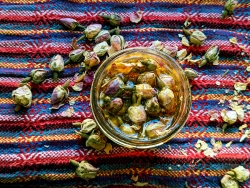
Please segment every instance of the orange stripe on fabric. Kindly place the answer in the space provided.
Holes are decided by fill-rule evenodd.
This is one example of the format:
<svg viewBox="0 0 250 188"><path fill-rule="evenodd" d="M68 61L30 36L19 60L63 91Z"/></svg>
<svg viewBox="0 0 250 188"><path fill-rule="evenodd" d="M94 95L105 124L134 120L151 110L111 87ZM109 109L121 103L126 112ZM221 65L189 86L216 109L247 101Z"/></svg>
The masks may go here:
<svg viewBox="0 0 250 188"><path fill-rule="evenodd" d="M26 4L41 3L45 3L51 1L49 0L0 0L0 2L5 3L20 4Z"/></svg>

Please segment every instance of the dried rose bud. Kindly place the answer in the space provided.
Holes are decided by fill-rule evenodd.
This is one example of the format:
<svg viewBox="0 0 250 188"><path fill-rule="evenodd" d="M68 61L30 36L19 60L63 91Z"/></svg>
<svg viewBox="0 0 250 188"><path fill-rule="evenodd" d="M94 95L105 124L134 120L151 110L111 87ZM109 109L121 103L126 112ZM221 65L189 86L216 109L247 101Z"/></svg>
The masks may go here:
<svg viewBox="0 0 250 188"><path fill-rule="evenodd" d="M107 15L101 14L103 15L99 15L99 16L108 21L109 21L110 24L114 26L119 26L121 23L123 19L122 17L116 14Z"/></svg>
<svg viewBox="0 0 250 188"><path fill-rule="evenodd" d="M166 87L162 89L158 94L158 99L160 103L166 110L170 110L173 106L174 100L174 95L173 91Z"/></svg>
<svg viewBox="0 0 250 188"><path fill-rule="evenodd" d="M152 86L154 86L156 82L156 77L154 72L145 72L141 74L140 74L137 79L137 83L141 83L140 84L144 83L148 84Z"/></svg>
<svg viewBox="0 0 250 188"><path fill-rule="evenodd" d="M93 50L96 54L98 56L104 56L108 50L109 48L109 46L107 42L105 41L104 41L100 43L95 45L93 49Z"/></svg>
<svg viewBox="0 0 250 188"><path fill-rule="evenodd" d="M98 65L100 62L100 60L96 53L94 51L92 52L85 51L87 52L84 53L85 59L84 58L85 67L87 70L91 69L91 67Z"/></svg>
<svg viewBox="0 0 250 188"><path fill-rule="evenodd" d="M152 98L156 93L155 89L151 86L148 84L137 84L136 86L135 84L136 90L136 92L137 96L141 96L142 98L147 99Z"/></svg>
<svg viewBox="0 0 250 188"><path fill-rule="evenodd" d="M121 98L117 98L113 99L110 103L108 108L110 108L108 110L112 113L116 113L122 108L123 104L123 102Z"/></svg>
<svg viewBox="0 0 250 188"><path fill-rule="evenodd" d="M89 137L86 142L86 146L89 147L89 146L97 150L101 150L105 148L107 140L105 136L100 132L99 131L96 133L92 132L90 136Z"/></svg>
<svg viewBox="0 0 250 188"><path fill-rule="evenodd" d="M238 182L231 177L232 176L226 175L221 179L221 182L222 188L239 188L239 186Z"/></svg>
<svg viewBox="0 0 250 188"><path fill-rule="evenodd" d="M145 131L147 136L150 138L156 138L163 135L167 132L166 129L166 125L159 121L160 122L155 123L151 123L148 125L147 126Z"/></svg>
<svg viewBox="0 0 250 188"><path fill-rule="evenodd" d="M178 49L179 48L175 45L176 46L163 46L165 47L161 50L170 56L173 57L175 57L177 53Z"/></svg>
<svg viewBox="0 0 250 188"><path fill-rule="evenodd" d="M16 111L16 112L20 110L22 106L26 108L29 108L31 106L32 98L32 92L31 94L30 86L27 84L26 84L22 86L17 88L17 89L12 92L12 98L15 102L17 104L14 110Z"/></svg>
<svg viewBox="0 0 250 188"><path fill-rule="evenodd" d="M128 124L123 122L122 118L118 116L116 117L118 124L121 126L119 127L120 129L123 133L131 135L131 134L135 134L136 133L134 129Z"/></svg>
<svg viewBox="0 0 250 188"><path fill-rule="evenodd" d="M224 10L222 12L222 18L224 18L228 15L233 14L233 12L237 7L238 1L236 0L228 0L225 4L224 6Z"/></svg>
<svg viewBox="0 0 250 188"><path fill-rule="evenodd" d="M133 23L139 23L141 21L143 12L141 11L136 11L138 12L134 12L129 15L130 21Z"/></svg>
<svg viewBox="0 0 250 188"><path fill-rule="evenodd" d="M224 108L221 112L222 119L226 122L230 124L232 124L236 122L237 120L237 113L234 111L232 110L228 111L227 112Z"/></svg>
<svg viewBox="0 0 250 188"><path fill-rule="evenodd" d="M171 88L170 89L174 87L175 83L174 79L169 75L167 74L160 74L156 79L158 87L161 89L165 87Z"/></svg>
<svg viewBox="0 0 250 188"><path fill-rule="evenodd" d="M56 81L57 81L58 77L58 73L62 71L63 71L64 67L64 62L62 56L58 54L59 55L54 56L51 60L49 66L51 70L53 73L53 80Z"/></svg>
<svg viewBox="0 0 250 188"><path fill-rule="evenodd" d="M91 180L89 179L94 179L96 176L99 169L100 168L96 168L86 161L84 160L80 162L80 163L76 161L71 159L70 162L72 164L77 167L76 171L75 172L76 175L81 178L87 181Z"/></svg>
<svg viewBox="0 0 250 188"><path fill-rule="evenodd" d="M81 29L85 29L85 27L79 24L75 19L69 18L61 18L60 21L64 26L71 30L73 30L77 27Z"/></svg>
<svg viewBox="0 0 250 188"><path fill-rule="evenodd" d="M219 54L220 50L218 46L212 46L206 51L205 58L208 62L214 62L218 57L219 59Z"/></svg>
<svg viewBox="0 0 250 188"><path fill-rule="evenodd" d="M165 46L163 45L161 41L156 40L155 42L154 40L149 48L151 48L161 51L163 50Z"/></svg>
<svg viewBox="0 0 250 188"><path fill-rule="evenodd" d="M81 133L87 133L91 132L97 128L97 125L93 119L85 119L84 121L80 123L80 122L73 123L74 126L81 127L81 129L78 133L78 131L75 132L81 136ZM86 138L85 136L84 138Z"/></svg>
<svg viewBox="0 0 250 188"><path fill-rule="evenodd" d="M150 115L156 116L159 115L160 111L161 113L161 108L158 101L157 97L153 97L153 98L146 100L145 104L145 108L146 112Z"/></svg>
<svg viewBox="0 0 250 188"><path fill-rule="evenodd" d="M101 30L102 26L101 24L92 24L90 25L86 28L84 32L85 32L86 37L90 40L94 39L98 34Z"/></svg>
<svg viewBox="0 0 250 188"><path fill-rule="evenodd" d="M116 77L111 79L107 84L104 89L104 91L105 95L112 96L116 94L120 89L124 87L124 83L122 79L118 76Z"/></svg>
<svg viewBox="0 0 250 188"><path fill-rule="evenodd" d="M237 167L233 169L232 168L232 172L236 173L234 175L236 180L240 182L243 182L248 180L250 176L250 174L249 170L243 167L243 166L239 166Z"/></svg>
<svg viewBox="0 0 250 188"><path fill-rule="evenodd" d="M113 35L110 40L111 47L112 47L117 51L119 51L125 48L125 41L123 36L119 35Z"/></svg>
<svg viewBox="0 0 250 188"><path fill-rule="evenodd" d="M70 80L68 80L62 85L60 85L55 88L52 93L51 99L52 109L58 109L62 106L63 106L65 101L68 97L69 93L68 87L70 83Z"/></svg>
<svg viewBox="0 0 250 188"><path fill-rule="evenodd" d="M29 75L30 76L25 78L20 82L22 83L26 83L32 80L34 82L32 83L38 84L44 81L46 77L46 75L48 72L47 70L43 69L35 69L31 71Z"/></svg>
<svg viewBox="0 0 250 188"><path fill-rule="evenodd" d="M129 118L132 122L136 124L140 124L146 121L146 117L147 118L145 110L143 105L141 105L141 97L139 97L136 101L136 97L134 93L133 95L133 105L131 105L128 109L128 114Z"/></svg>
<svg viewBox="0 0 250 188"><path fill-rule="evenodd" d="M145 67L146 65L146 69L149 71L154 71L157 67L156 62L152 59L144 59L140 61Z"/></svg>
<svg viewBox="0 0 250 188"><path fill-rule="evenodd" d="M189 68L185 68L184 72L185 72L186 77L189 79L194 79L198 77L198 73L193 69Z"/></svg>
<svg viewBox="0 0 250 188"><path fill-rule="evenodd" d="M190 36L190 42L196 45L202 45L207 37L206 37L204 33L198 30L195 30Z"/></svg>
<svg viewBox="0 0 250 188"><path fill-rule="evenodd" d="M84 59L84 55L83 55L85 51L82 49L78 49L71 51L69 54L69 59L63 64L66 65L72 63L70 62L76 63L82 61Z"/></svg>
<svg viewBox="0 0 250 188"><path fill-rule="evenodd" d="M99 33L98 34L95 38L95 43L99 43L105 41L107 41L111 38L110 33L108 30L103 30Z"/></svg>

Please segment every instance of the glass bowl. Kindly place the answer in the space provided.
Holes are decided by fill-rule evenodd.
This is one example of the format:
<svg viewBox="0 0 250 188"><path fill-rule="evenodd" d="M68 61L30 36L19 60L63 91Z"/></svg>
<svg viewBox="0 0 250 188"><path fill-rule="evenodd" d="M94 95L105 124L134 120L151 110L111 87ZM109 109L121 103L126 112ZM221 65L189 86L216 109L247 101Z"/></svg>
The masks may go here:
<svg viewBox="0 0 250 188"><path fill-rule="evenodd" d="M90 100L93 116L100 129L109 139L122 146L130 148L146 149L159 146L165 143L176 135L184 125L188 117L190 111L191 103L191 93L190 89L189 82L183 70L179 64L172 58L166 54L162 52L150 48L140 47L130 48L118 52L114 54L103 62L95 73L95 77L91 89ZM129 62L128 59L145 58L145 57L150 58L161 64L174 79L178 89L178 93L174 96L177 97L176 107L173 116L170 121L166 122L166 134L163 135L156 138L150 139L131 137L119 130L119 128L113 124L106 118L104 116L102 109L100 105L100 94L104 78L106 77L108 73L107 69L111 70L110 67L114 62L123 61ZM147 125L143 124L142 127Z"/></svg>

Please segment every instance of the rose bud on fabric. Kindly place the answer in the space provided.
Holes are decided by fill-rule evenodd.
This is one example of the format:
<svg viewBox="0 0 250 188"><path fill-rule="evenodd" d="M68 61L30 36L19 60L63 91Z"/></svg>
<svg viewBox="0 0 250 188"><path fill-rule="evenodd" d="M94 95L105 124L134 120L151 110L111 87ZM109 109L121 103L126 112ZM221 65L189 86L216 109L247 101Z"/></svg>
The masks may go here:
<svg viewBox="0 0 250 188"><path fill-rule="evenodd" d="M158 101L157 97L153 97L153 98L146 100L145 105L145 111L150 115L156 116L159 115L160 111L161 113L161 108Z"/></svg>
<svg viewBox="0 0 250 188"><path fill-rule="evenodd" d="M145 131L147 136L150 138L156 138L165 134L166 134L167 131L164 129L166 129L166 125L159 121L160 122L155 123L152 123L148 124Z"/></svg>
<svg viewBox="0 0 250 188"><path fill-rule="evenodd" d="M109 21L110 24L114 26L119 26L121 23L123 19L122 17L116 14L107 15L103 14L101 15L99 15L99 16L108 21Z"/></svg>
<svg viewBox="0 0 250 188"><path fill-rule="evenodd" d="M184 72L187 78L190 79L194 79L198 77L198 73L193 69L189 68L185 68Z"/></svg>
<svg viewBox="0 0 250 188"><path fill-rule="evenodd" d="M86 51L85 53L84 51L85 60L84 58L85 68L88 70L90 70L92 67L97 65L100 64L100 60L96 53L93 51L94 52L90 52Z"/></svg>
<svg viewBox="0 0 250 188"><path fill-rule="evenodd" d="M125 41L123 36L119 35L113 35L110 40L111 47L112 47L117 51L119 51L125 48Z"/></svg>
<svg viewBox="0 0 250 188"><path fill-rule="evenodd" d="M205 55L205 59L203 59L203 61L199 64L199 68L200 67L204 66L207 62L214 62L218 60L219 58L219 54L220 50L218 46L212 46L206 51Z"/></svg>
<svg viewBox="0 0 250 188"><path fill-rule="evenodd" d="M173 57L175 57L177 53L178 49L179 48L175 45L176 46L163 46L165 47L161 50L170 56Z"/></svg>
<svg viewBox="0 0 250 188"><path fill-rule="evenodd" d="M142 11L136 11L138 12L134 12L129 15L130 21L133 23L139 23L141 21L143 13Z"/></svg>
<svg viewBox="0 0 250 188"><path fill-rule="evenodd" d="M109 46L107 42L105 41L104 41L100 43L95 45L93 49L93 50L96 54L98 56L104 56L108 50L109 48Z"/></svg>
<svg viewBox="0 0 250 188"><path fill-rule="evenodd" d="M195 30L190 36L190 42L196 45L202 45L206 39L207 38L205 34L202 32L198 30Z"/></svg>
<svg viewBox="0 0 250 188"><path fill-rule="evenodd" d="M118 76L116 77L111 79L107 84L106 86L105 84L104 91L105 95L112 96L116 94L120 89L124 87L124 83L122 79L120 79L122 78Z"/></svg>
<svg viewBox="0 0 250 188"><path fill-rule="evenodd" d="M58 54L59 55L54 56L51 60L49 66L51 70L53 73L53 80L56 81L57 81L58 77L58 73L64 70L64 62L62 56Z"/></svg>
<svg viewBox="0 0 250 188"><path fill-rule="evenodd" d="M235 123L236 122L238 117L236 112L232 110L226 111L224 108L221 112L222 119L229 124L230 124L230 125Z"/></svg>
<svg viewBox="0 0 250 188"><path fill-rule="evenodd" d="M156 82L156 76L154 72L145 72L141 74L140 74L137 79L137 83L141 84L144 83L148 84L152 86L154 86Z"/></svg>
<svg viewBox="0 0 250 188"><path fill-rule="evenodd" d="M221 182L222 188L239 188L239 186L238 182L231 177L232 176L226 175L221 179Z"/></svg>
<svg viewBox="0 0 250 188"><path fill-rule="evenodd" d="M158 99L160 103L166 110L170 110L173 106L174 102L174 94L172 90L166 87L162 89L158 94Z"/></svg>
<svg viewBox="0 0 250 188"><path fill-rule="evenodd" d="M17 88L17 89L12 92L12 98L15 102L17 104L14 110L16 111L16 112L20 110L22 106L26 108L29 108L31 106L32 98L32 92L31 94L30 86L27 84L26 84L22 86Z"/></svg>
<svg viewBox="0 0 250 188"><path fill-rule="evenodd" d="M110 32L107 30L103 30L99 33L98 34L95 38L95 42L96 44L104 41L108 41L111 37Z"/></svg>
<svg viewBox="0 0 250 188"><path fill-rule="evenodd" d="M93 130L91 134L88 138L86 142L86 147L91 147L97 150L101 150L105 148L107 140L105 136L100 132L99 131L96 133L95 134Z"/></svg>
<svg viewBox="0 0 250 188"><path fill-rule="evenodd" d="M94 179L96 176L98 172L99 168L96 168L86 161L84 160L81 162L80 163L74 160L70 159L70 163L76 167L77 167L77 168L75 172L76 175L81 178L87 181L91 180L89 179Z"/></svg>
<svg viewBox="0 0 250 188"><path fill-rule="evenodd" d="M85 119L82 123L78 122L73 123L73 125L77 127L81 127L81 130L78 132L77 130L76 133L77 134L84 138L88 138L88 135L85 133L89 133L91 132L97 128L97 125L93 119Z"/></svg>
<svg viewBox="0 0 250 188"><path fill-rule="evenodd" d="M175 86L175 82L174 80L170 75L166 74L160 74L156 79L158 87L161 89L165 87L167 87L171 89L172 88Z"/></svg>
<svg viewBox="0 0 250 188"><path fill-rule="evenodd" d="M78 49L71 51L69 54L69 58L65 63L64 65L67 65L71 63L71 62L76 63L82 61L84 59L84 55L82 55L86 52L82 49Z"/></svg>
<svg viewBox="0 0 250 188"><path fill-rule="evenodd" d="M29 75L30 76L25 78L20 82L22 83L26 83L32 80L33 83L38 84L42 82L46 79L46 74L47 76L48 71L44 69L35 69L31 71Z"/></svg>
<svg viewBox="0 0 250 188"><path fill-rule="evenodd" d="M116 117L117 119L117 121L120 126L121 127L119 127L122 132L126 134L130 134L129 135L137 133L135 131L129 124L125 123L124 122L122 118L118 116Z"/></svg>
<svg viewBox="0 0 250 188"><path fill-rule="evenodd" d="M64 26L71 30L73 30L77 27L81 29L85 29L86 27L83 26L78 23L75 19L69 18L61 18L60 21Z"/></svg>
<svg viewBox="0 0 250 188"><path fill-rule="evenodd" d="M234 13L232 12L237 8L238 2L237 0L227 0L227 1L224 6L224 10L222 12L222 18L224 18L229 15Z"/></svg>
<svg viewBox="0 0 250 188"><path fill-rule="evenodd" d="M116 113L122 108L123 104L123 102L121 98L116 98L112 100L109 105L108 110L112 113Z"/></svg>
<svg viewBox="0 0 250 188"><path fill-rule="evenodd" d="M151 48L161 51L164 49L164 46L162 42L157 40L155 42L154 40L149 48Z"/></svg>
<svg viewBox="0 0 250 188"><path fill-rule="evenodd" d="M133 102L133 103L128 109L128 114L129 118L132 122L136 124L140 124L146 121L147 115L146 117L146 112L143 105L141 105L141 98L142 98L140 95L136 101L136 94L134 93L132 98Z"/></svg>
<svg viewBox="0 0 250 188"><path fill-rule="evenodd" d="M229 175L233 176L236 180L240 182L244 182L248 180L250 176L250 174L249 170L243 167L243 166L239 166L235 168L228 172L226 173Z"/></svg>
<svg viewBox="0 0 250 188"><path fill-rule="evenodd" d="M136 86L135 84L136 90L136 92L137 96L141 96L144 99L148 99L153 97L156 93L155 89L151 86L148 84L137 84Z"/></svg>
<svg viewBox="0 0 250 188"><path fill-rule="evenodd" d="M63 106L65 101L68 97L69 96L69 92L68 87L70 83L70 80L67 80L63 85L59 85L53 90L51 98L52 109L58 109L62 106Z"/></svg>
<svg viewBox="0 0 250 188"><path fill-rule="evenodd" d="M92 24L88 26L85 30L85 32L84 30L86 36L90 41L96 37L101 30L102 26L101 24Z"/></svg>

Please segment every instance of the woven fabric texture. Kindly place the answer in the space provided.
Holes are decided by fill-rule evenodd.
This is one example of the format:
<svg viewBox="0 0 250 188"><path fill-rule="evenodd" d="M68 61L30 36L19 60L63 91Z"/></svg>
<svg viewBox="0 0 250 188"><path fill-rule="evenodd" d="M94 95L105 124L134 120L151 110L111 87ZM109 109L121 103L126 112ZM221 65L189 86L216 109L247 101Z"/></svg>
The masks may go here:
<svg viewBox="0 0 250 188"><path fill-rule="evenodd" d="M250 74L245 69L249 65L250 45L250 0L239 0L239 5L232 16L224 19L220 19L225 0L116 0L11 0L0 0L0 128L0 187L133 187L134 183L131 179L132 175L138 175L138 182L149 182L145 187L166 187L173 188L192 187L196 188L213 187L220 187L220 180L227 171L240 165L250 169L250 139L238 142L243 134L237 128L245 122L249 127L250 116L247 110L243 122L238 121L229 127L222 133L223 121L221 117L217 120L211 122L209 112L214 111L220 113L222 109L228 109L228 101L234 98L234 85L236 81L245 83ZM189 67L199 72L199 78L189 82L192 86L192 106L190 114L185 126L172 140L157 148L144 150L128 149L112 143L113 149L109 155L102 151L98 151L85 147L85 142L75 133L76 129L71 122L80 122L92 116L89 104L90 100L90 85L85 83L82 92L75 92L70 88L69 100L75 100L73 117L63 117L61 113L69 108L69 103L55 111L51 111L50 97L54 88L73 76L81 68L79 64L68 65L59 76L58 84L51 80L52 75L41 84L32 84L32 106L17 113L14 112L15 103L11 98L12 91L17 88L19 83L33 68L44 68L49 70L49 61L54 55L61 54L66 61L71 48L71 41L73 37L81 37L81 31L69 31L60 25L59 19L65 17L73 18L83 25L100 22L99 13L117 13L124 17L120 32L128 43L128 47L143 46L150 46L152 41L159 40L168 45L177 45L179 49L185 49L193 54L193 59L202 57L211 45L220 45L220 54L219 65L215 66L208 64L201 68L189 63L183 63L182 68ZM207 39L203 45L199 47L194 46L186 47L182 45L178 34L182 33L182 27L184 22L189 16L192 23L191 28L200 29L206 34ZM75 167L69 164L69 158L79 161L86 160L100 169L96 179L87 182L77 177L74 172ZM199 138L209 143L212 138L222 141L223 147L215 157L207 157L202 153L198 153L193 147ZM143 11L143 18L138 24L130 23L128 14L139 10ZM250 104L249 85L247 90L240 93L237 97L242 104ZM228 40L234 36L245 49L241 49L236 45L232 45ZM87 50L92 50L93 44L81 42L81 47ZM240 186L250 188L249 180ZM231 148L224 147L229 141L233 141ZM225 97L225 105L217 103ZM107 24L104 28L111 29ZM229 72L224 76L225 71Z"/></svg>

